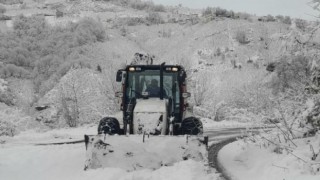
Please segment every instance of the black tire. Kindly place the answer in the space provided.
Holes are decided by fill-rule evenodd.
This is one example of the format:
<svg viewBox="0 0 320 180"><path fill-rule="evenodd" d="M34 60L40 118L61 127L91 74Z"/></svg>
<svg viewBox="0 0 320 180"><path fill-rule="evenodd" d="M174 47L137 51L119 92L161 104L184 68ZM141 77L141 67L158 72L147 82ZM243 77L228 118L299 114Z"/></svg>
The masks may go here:
<svg viewBox="0 0 320 180"><path fill-rule="evenodd" d="M101 119L99 123L98 130L98 134L108 134L110 135L115 134L119 134L120 132L120 126L118 120L115 118L110 117L106 117L102 119Z"/></svg>
<svg viewBox="0 0 320 180"><path fill-rule="evenodd" d="M202 122L197 118L193 117L189 117L187 118L182 121L181 128L181 134L184 135L186 134L191 135L198 135L203 133L203 127Z"/></svg>

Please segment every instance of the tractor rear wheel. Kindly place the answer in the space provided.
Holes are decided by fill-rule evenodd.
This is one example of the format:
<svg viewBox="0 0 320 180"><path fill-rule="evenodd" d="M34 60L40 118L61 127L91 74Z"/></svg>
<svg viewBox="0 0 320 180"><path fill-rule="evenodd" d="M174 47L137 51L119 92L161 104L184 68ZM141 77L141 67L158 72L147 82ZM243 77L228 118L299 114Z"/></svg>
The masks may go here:
<svg viewBox="0 0 320 180"><path fill-rule="evenodd" d="M119 134L120 132L120 126L118 120L116 118L108 117L104 117L104 118L100 120L98 128L98 134L108 134L110 135L115 134Z"/></svg>
<svg viewBox="0 0 320 180"><path fill-rule="evenodd" d="M198 135L203 133L203 127L202 122L197 118L193 117L189 117L187 118L182 121L181 128L181 134L184 135L186 134L191 135Z"/></svg>

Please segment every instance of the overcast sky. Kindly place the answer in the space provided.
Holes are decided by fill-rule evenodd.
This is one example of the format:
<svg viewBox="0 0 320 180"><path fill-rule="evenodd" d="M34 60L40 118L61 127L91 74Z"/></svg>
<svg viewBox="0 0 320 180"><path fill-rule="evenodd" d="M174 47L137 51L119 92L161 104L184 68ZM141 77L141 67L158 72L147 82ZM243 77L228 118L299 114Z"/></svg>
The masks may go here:
<svg viewBox="0 0 320 180"><path fill-rule="evenodd" d="M238 12L247 12L251 14L262 15L269 15L267 14L276 15L288 15L292 17L313 20L317 19L307 14L315 15L319 16L320 12L314 11L307 3L313 0L152 0L155 4L172 5L176 5L181 4L186 7L195 8L204 8L209 6L214 7L219 7Z"/></svg>

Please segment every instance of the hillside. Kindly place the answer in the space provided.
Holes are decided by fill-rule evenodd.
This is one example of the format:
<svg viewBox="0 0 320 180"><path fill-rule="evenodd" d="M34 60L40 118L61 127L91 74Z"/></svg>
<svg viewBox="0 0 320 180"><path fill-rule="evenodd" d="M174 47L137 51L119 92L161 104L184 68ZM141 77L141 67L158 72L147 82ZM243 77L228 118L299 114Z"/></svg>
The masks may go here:
<svg viewBox="0 0 320 180"><path fill-rule="evenodd" d="M192 93L188 101L189 108L195 116L201 119L212 143L221 143L222 140L215 136L220 133L207 127L219 129L234 125L245 126L236 136L242 138L226 147L220 158L227 160L222 165L229 167L230 174L234 173L240 179L256 178L249 172L266 173L260 179L270 179L268 174L272 174L274 178L284 179L296 177L317 179L320 171L319 131L320 127L320 24L290 17L266 15L262 17L214 7L198 10L181 6L168 7L148 1L128 0L0 0L0 143L5 160L0 163L5 177L13 177L10 170L25 170L16 177L27 175L30 179L34 175L25 167L29 160L23 161L16 167L15 163L23 149L26 157L39 159L39 179L46 177L48 168L57 167L53 172L65 172L56 177L88 179L91 174L105 179L105 172L110 179L123 176L125 180L136 176L156 180L155 174L163 175L176 169L182 169L181 175L185 170L193 173L184 175L192 179L200 175L204 179L221 178L213 172L203 173L210 170L205 165L183 161L170 167L164 166L157 171L126 172L115 168L113 173L100 170L82 171L78 157L85 149L79 150L80 145L65 145L51 149L30 145L41 140L46 141L73 140L83 138L84 133L95 133L97 124L101 118L114 115L120 110L120 101L114 94L122 88L115 80L117 70L132 62L135 52L155 56L154 64L177 64L185 67L187 74L188 92ZM70 161L65 165L73 167L57 166L56 159L64 158ZM232 134L233 128L229 131L219 132L228 138ZM41 166L46 160L51 161L45 166ZM194 168L198 171L189 171L188 168ZM319 7L320 1L313 1ZM171 172L173 180L176 174ZM73 172L80 172L75 177Z"/></svg>
<svg viewBox="0 0 320 180"><path fill-rule="evenodd" d="M283 57L302 55L309 58L309 64L317 64L319 53L319 32L317 24L298 20L286 21L281 17L257 17L243 13L230 12L222 9L208 8L202 11L179 7L166 7L148 2L134 1L86 1L82 0L64 1L30 1L25 0L23 4L3 5L7 10L4 14L12 18L22 13L27 16L41 15L45 17L42 26L38 31L44 33L38 35L34 35L31 28L26 31L22 25L20 30L17 25L12 29L8 28L0 35L4 37L9 34L13 40L19 32L25 39L25 43L34 42L39 42L31 54L22 54L29 63L19 62L14 53L21 53L19 49L13 52L9 51L2 58L2 77L7 88L3 90L3 97L1 101L11 108L17 108L41 124L52 128L66 126L66 111L79 114L79 125L85 123L95 123L102 117L115 111L117 100L112 97L117 88L114 81L115 71L125 64L130 63L134 53L141 52L155 55L156 63L181 64L187 69L189 76L189 90L194 93L190 101L194 106L194 113L199 116L220 120L232 118L236 118L241 121L252 121L257 118L261 119L278 118L272 107L275 86L269 84L274 84L278 75L265 70L268 65L277 62ZM81 90L78 95L71 95L65 82L73 81ZM73 105L63 103L63 97L67 99L74 99L80 97L80 106L75 109L69 109ZM82 85L87 86L87 76L97 80L98 84L89 86L87 90L83 90ZM46 110L37 112L34 108L38 106L42 107L49 106ZM13 72L7 72L10 64L14 64ZM3 42L2 51L11 47ZM16 40L11 44L24 47ZM45 70L46 64L51 62L49 71ZM72 74L85 73L85 77ZM85 25L90 21L99 24ZM82 97L82 93L92 94ZM20 23L29 20L22 18ZM81 102L93 102L90 105ZM34 21L32 26L39 26ZM99 93L94 98L92 93ZM101 66L101 72L96 69ZM17 91L23 87L24 91ZM89 30L93 35L87 34ZM31 40L35 37L38 41ZM100 99L99 103L95 98Z"/></svg>

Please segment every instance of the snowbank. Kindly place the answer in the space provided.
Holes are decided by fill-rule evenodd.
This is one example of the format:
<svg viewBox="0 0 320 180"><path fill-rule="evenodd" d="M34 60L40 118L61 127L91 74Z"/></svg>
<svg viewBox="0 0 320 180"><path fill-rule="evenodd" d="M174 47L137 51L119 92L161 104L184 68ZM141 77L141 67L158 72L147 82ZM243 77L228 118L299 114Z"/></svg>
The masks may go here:
<svg viewBox="0 0 320 180"><path fill-rule="evenodd" d="M286 179L295 180L320 180L319 164L320 160L319 156L315 161L311 160L312 153L310 149L311 143L317 154L320 146L319 137L309 138L296 140L295 143L299 146L290 153L285 151L281 153L276 153L274 148L259 146L255 144L246 143L241 140L230 144L224 147L218 154L218 159L232 179L241 180L282 180Z"/></svg>

